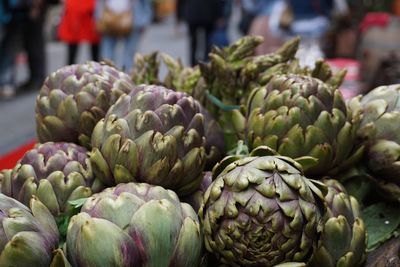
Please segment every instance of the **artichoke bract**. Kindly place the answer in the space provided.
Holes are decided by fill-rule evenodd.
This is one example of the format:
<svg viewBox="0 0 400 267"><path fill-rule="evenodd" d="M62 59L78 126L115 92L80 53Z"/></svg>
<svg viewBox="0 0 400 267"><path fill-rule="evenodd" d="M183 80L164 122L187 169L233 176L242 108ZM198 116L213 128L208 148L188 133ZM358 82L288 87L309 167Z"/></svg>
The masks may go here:
<svg viewBox="0 0 400 267"><path fill-rule="evenodd" d="M213 169L214 180L205 193L199 213L204 229L204 236L206 249L215 254L224 263L230 266L273 266L281 263L295 261L307 261L316 245L318 235L321 225L322 202L324 195L324 187L322 183L305 178L298 163L289 158L280 156L264 156L264 147L255 150L247 157L239 158L235 156L227 157Z"/></svg>
<svg viewBox="0 0 400 267"><path fill-rule="evenodd" d="M347 194L346 189L336 180L328 179L322 182L328 187L328 192L325 199L327 210L323 218L324 222L324 227L321 235L319 239L318 249L314 252L308 266L315 267L323 266L326 267L352 267L361 266L365 259L367 243L366 232L366 228L361 217L359 205L355 198Z"/></svg>
<svg viewBox="0 0 400 267"><path fill-rule="evenodd" d="M40 267L50 266L52 258L52 251L57 247L59 236L57 226L52 215L44 205L36 198L32 198L30 202L30 209L18 201L8 197L0 193L0 208L1 212L0 219L0 266L27 267L25 266Z"/></svg>
<svg viewBox="0 0 400 267"><path fill-rule="evenodd" d="M253 90L247 105L248 118L247 125L247 137L250 149L263 145L269 146L281 155L293 158L299 158L305 156L311 156L318 160L317 164L305 170L306 176L317 177L321 175L332 174L349 167L362 157L363 148L354 145L360 121L360 114L349 112L340 91L315 78L299 75L277 75L265 86Z"/></svg>
<svg viewBox="0 0 400 267"><path fill-rule="evenodd" d="M366 155L365 160L370 170L375 177L377 184L385 191L385 196L394 200L400 201L400 100L400 84L397 85L382 86L370 91L368 94L354 98L350 101L349 105L351 109L356 111L361 110L363 115L361 125L358 133L359 141L366 145Z"/></svg>
<svg viewBox="0 0 400 267"><path fill-rule="evenodd" d="M120 184L113 188L109 188L89 198L82 208L81 212L72 218L68 227L66 249L69 262L75 267L88 267L92 266L101 267L138 266L155 267L168 266L191 267L197 266L200 261L203 241L200 225L197 215L188 204L180 202L177 196L173 191L143 183L129 183L127 184Z"/></svg>
<svg viewBox="0 0 400 267"><path fill-rule="evenodd" d="M36 99L36 123L38 140L42 143L49 141L59 142L63 141L68 142L78 143L90 149L90 138L94 127L99 120L104 117L109 107L124 93L129 93L133 85L129 76L111 66L95 62L88 62L84 64L78 64L63 67L49 75L46 79Z"/></svg>
<svg viewBox="0 0 400 267"><path fill-rule="evenodd" d="M89 197L94 192L99 192L102 188L102 184L95 184L91 165L85 148L72 143L58 143L48 142L39 145L28 151L24 155L12 170L3 171L0 175L1 179L1 192L6 195L14 198L26 205L28 205L32 196L35 195L50 211L55 217L67 213L72 207L67 201Z"/></svg>
<svg viewBox="0 0 400 267"><path fill-rule="evenodd" d="M205 118L201 111L201 105L194 99L184 93L173 91L160 86L148 86L144 85L138 87L129 94L122 96L110 109L105 118L96 125L92 137L92 150L90 157L96 178L106 185L110 186L121 183L132 182L144 182L162 186L175 191L180 196L188 195L196 190L202 181L202 173L206 160Z"/></svg>

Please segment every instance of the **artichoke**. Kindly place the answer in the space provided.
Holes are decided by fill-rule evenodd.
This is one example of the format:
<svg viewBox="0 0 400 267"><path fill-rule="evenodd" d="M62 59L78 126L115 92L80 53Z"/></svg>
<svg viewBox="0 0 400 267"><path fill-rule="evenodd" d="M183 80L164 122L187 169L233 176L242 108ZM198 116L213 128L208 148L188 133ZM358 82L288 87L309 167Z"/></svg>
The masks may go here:
<svg viewBox="0 0 400 267"><path fill-rule="evenodd" d="M201 183L203 169L206 162L205 146L206 142L205 135L204 116L201 112L202 108L197 101L183 93L170 90L160 86L139 86L128 95L122 96L110 109L105 118L96 125L92 138L93 149L91 153L90 158L96 178L108 186L126 182L144 182L162 186L175 191L181 196L187 195L195 191Z"/></svg>
<svg viewBox="0 0 400 267"><path fill-rule="evenodd" d="M99 192L102 188L101 184L94 184L94 179L89 159L85 148L71 143L58 143L46 142L48 143L38 145L26 153L12 170L4 171L0 174L1 180L1 192L6 195L14 198L26 205L28 205L32 196L36 195L39 200L47 207L54 216L59 216L65 214L73 208L67 201L88 197L94 192Z"/></svg>
<svg viewBox="0 0 400 267"><path fill-rule="evenodd" d="M111 66L95 62L86 62L88 63L66 66L54 72L47 77L36 100L36 122L38 139L42 143L49 141L60 142L60 141L78 143L90 149L90 140L93 129L97 122L104 117L109 107L124 93L129 93L133 86L129 75L119 71Z"/></svg>
<svg viewBox="0 0 400 267"><path fill-rule="evenodd" d="M349 104L350 108L356 112L361 110L363 115L360 128L358 132L359 141L366 146L366 155L365 160L376 181L380 188L384 190L385 196L394 200L400 201L400 100L400 84L396 85L382 86L375 89L363 96L359 96L351 100Z"/></svg>
<svg viewBox="0 0 400 267"><path fill-rule="evenodd" d="M348 195L344 187L337 181L332 179L322 180L328 188L328 192L324 199L327 207L327 211L323 218L324 222L324 228L319 240L319 244L318 248L313 254L308 266L340 267L351 267L360 266L365 259L367 242L366 233L366 228L361 217L359 206L357 200L353 197Z"/></svg>
<svg viewBox="0 0 400 267"><path fill-rule="evenodd" d="M255 89L250 96L247 107L247 126L242 118L236 121L238 131L247 132L248 146L252 149L262 145L266 145L277 151L281 155L293 158L300 158L304 156L310 156L319 160L316 165L305 170L306 176L317 177L327 174L333 174L352 165L361 158L363 151L363 146L358 147L354 145L360 120L360 114L349 112L340 91L315 78L299 75L277 75L266 86Z"/></svg>
<svg viewBox="0 0 400 267"><path fill-rule="evenodd" d="M135 84L153 84L161 85L172 90L191 94L195 87L203 85L199 68L183 67L181 60L175 60L170 56L164 53L160 54L168 70L166 77L161 81L158 75L160 68L160 62L158 59L159 52L154 52L147 55L136 54L135 58L135 62L132 74L132 79ZM224 138L222 130L218 123L209 113L204 107L201 111L205 118L205 126L206 146L207 158L206 169L211 170L216 163L223 158L225 149Z"/></svg>
<svg viewBox="0 0 400 267"><path fill-rule="evenodd" d="M130 183L126 184L120 184L113 188L109 188L89 198L82 208L81 213L71 218L68 228L66 247L67 257L73 267L89 267L93 266L100 267L138 266L155 267L169 266L190 267L197 266L200 261L203 240L199 221L195 212L188 204L180 203L178 197L173 191L142 183Z"/></svg>
<svg viewBox="0 0 400 267"><path fill-rule="evenodd" d="M232 266L273 266L281 263L295 261L307 261L311 253L316 246L316 242L321 225L322 204L324 187L320 182L310 180L304 177L301 170L301 166L290 158L279 156L267 156L264 146L252 151L249 157L239 158L235 156L227 157L213 169L214 180L205 193L199 213L204 229L205 248L219 257L222 263Z"/></svg>
<svg viewBox="0 0 400 267"><path fill-rule="evenodd" d="M52 251L57 247L59 235L56 224L53 217L45 206L38 200L35 197L30 200L30 209L19 202L0 193L0 208L1 212L0 221L0 266L9 267L46 267L50 266L52 255Z"/></svg>

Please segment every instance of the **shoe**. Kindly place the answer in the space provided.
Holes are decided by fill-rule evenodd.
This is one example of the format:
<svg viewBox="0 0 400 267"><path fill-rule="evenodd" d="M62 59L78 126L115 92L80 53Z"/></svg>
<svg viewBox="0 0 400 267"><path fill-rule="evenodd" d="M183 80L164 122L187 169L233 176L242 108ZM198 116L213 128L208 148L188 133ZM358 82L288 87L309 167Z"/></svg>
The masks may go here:
<svg viewBox="0 0 400 267"><path fill-rule="evenodd" d="M14 86L9 85L5 85L1 87L0 88L0 99L4 100L8 100L14 98L16 94L16 90Z"/></svg>

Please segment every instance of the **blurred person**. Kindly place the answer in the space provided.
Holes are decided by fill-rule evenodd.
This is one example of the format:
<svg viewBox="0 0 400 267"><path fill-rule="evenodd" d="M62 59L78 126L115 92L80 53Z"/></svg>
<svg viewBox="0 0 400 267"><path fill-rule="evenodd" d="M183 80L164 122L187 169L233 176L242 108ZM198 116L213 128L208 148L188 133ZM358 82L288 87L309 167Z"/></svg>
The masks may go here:
<svg viewBox="0 0 400 267"><path fill-rule="evenodd" d="M293 19L291 23L288 27L288 31L294 35L298 35L306 37L313 37L318 38L322 36L327 30L329 28L331 12L333 8L333 0L304 0L300 2L296 0L286 0L287 4L291 11L293 15Z"/></svg>
<svg viewBox="0 0 400 267"><path fill-rule="evenodd" d="M0 46L0 85L2 88L0 97L5 98L10 98L14 96L16 92L16 87L14 79L14 66L16 54L22 45L27 54L30 78L29 76L28 81L18 88L22 90L39 89L45 77L45 62L43 25L44 23L46 7L44 0L34 0L30 1L20 0L3 0L2 5L3 9L6 13L5 20L2 28L3 34Z"/></svg>
<svg viewBox="0 0 400 267"><path fill-rule="evenodd" d="M15 88L13 84L13 74L14 68L13 64L14 60L13 55L13 51L10 50L10 36L9 30L10 26L9 24L11 20L12 15L9 3L6 1L0 1L0 99L5 99L12 98L15 94Z"/></svg>
<svg viewBox="0 0 400 267"><path fill-rule="evenodd" d="M76 63L76 60L79 43L85 42L89 43L91 47L91 56L92 60L97 61L99 60L99 46L100 38L96 30L94 13L95 11L95 0L64 0L64 11L59 28L59 39L68 44L67 63L70 65Z"/></svg>
<svg viewBox="0 0 400 267"><path fill-rule="evenodd" d="M253 21L257 14L257 12L255 4L255 0L241 0L240 2L239 0L240 8L240 21L239 19L238 29L242 35L248 35L250 30L251 25Z"/></svg>
<svg viewBox="0 0 400 267"><path fill-rule="evenodd" d="M183 17L188 26L189 31L190 53L190 61L191 65L195 65L199 61L205 61L209 52L211 51L210 40L210 36L216 24L222 24L224 20L224 1L220 0L184 0L183 9Z"/></svg>
<svg viewBox="0 0 400 267"><path fill-rule="evenodd" d="M54 0L33 0L29 1L23 0L14 0L14 1L31 4L26 16L22 16L22 37L23 47L27 54L29 71L30 75L27 81L17 89L24 91L35 90L39 90L46 76L46 60L45 45L44 26L48 4L56 1Z"/></svg>
<svg viewBox="0 0 400 267"><path fill-rule="evenodd" d="M185 1L186 0L176 0L175 17L175 32L178 36L181 32L181 25L183 21L183 9Z"/></svg>
<svg viewBox="0 0 400 267"><path fill-rule="evenodd" d="M132 27L130 31L127 35L121 35L117 33L102 33L101 38L100 54L102 59L113 61L116 66L121 69L129 72L132 68L134 55L137 49L140 39L144 32L146 27L152 22L153 13L152 8L151 1L147 0L98 0L96 6L96 14L97 24L101 19L101 17L107 9L113 13L117 14L123 14L127 12L131 12L132 22ZM123 46L122 55L117 54L118 48L118 43L121 43Z"/></svg>
<svg viewBox="0 0 400 267"><path fill-rule="evenodd" d="M324 57L321 45L321 40L326 33L330 25L331 13L333 9L333 0L304 0L300 2L295 0L286 0L275 5L271 15L269 28L271 35L282 40L296 36L301 36L301 42L297 54L301 65L306 66L313 67L315 62L319 58Z"/></svg>
<svg viewBox="0 0 400 267"><path fill-rule="evenodd" d="M209 43L209 47L215 46L222 47L227 46L229 45L228 26L233 7L233 0L224 0L223 3L223 9L222 16L217 22L214 26L211 34L208 41Z"/></svg>
<svg viewBox="0 0 400 267"><path fill-rule="evenodd" d="M263 37L264 39L263 43L256 48L256 54L259 55L274 52L282 43L282 39L278 36L272 35L270 27L270 18L273 12L275 6L280 4L283 0L243 0L242 2L247 4L247 10L252 10L254 13L254 18L251 23L249 31L249 35L258 35Z"/></svg>

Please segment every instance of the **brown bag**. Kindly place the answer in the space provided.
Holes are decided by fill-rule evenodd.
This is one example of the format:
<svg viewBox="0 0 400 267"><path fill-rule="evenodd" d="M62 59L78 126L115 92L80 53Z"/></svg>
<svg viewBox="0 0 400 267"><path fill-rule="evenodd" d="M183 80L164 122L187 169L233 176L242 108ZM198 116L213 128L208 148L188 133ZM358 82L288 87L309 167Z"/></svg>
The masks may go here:
<svg viewBox="0 0 400 267"><path fill-rule="evenodd" d="M292 9L288 3L287 5L283 11L280 17L279 22L279 27L283 29L289 29L294 20L294 15Z"/></svg>
<svg viewBox="0 0 400 267"><path fill-rule="evenodd" d="M130 34L133 28L133 15L131 10L120 13L116 13L111 10L106 6L105 6L102 14L96 23L96 28L99 33L119 37L126 36Z"/></svg>

